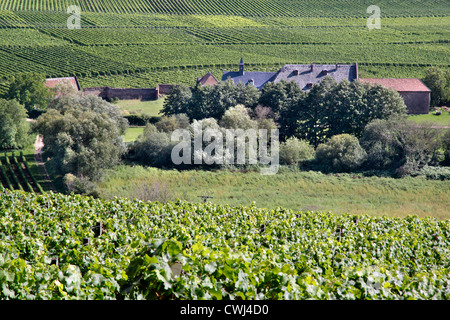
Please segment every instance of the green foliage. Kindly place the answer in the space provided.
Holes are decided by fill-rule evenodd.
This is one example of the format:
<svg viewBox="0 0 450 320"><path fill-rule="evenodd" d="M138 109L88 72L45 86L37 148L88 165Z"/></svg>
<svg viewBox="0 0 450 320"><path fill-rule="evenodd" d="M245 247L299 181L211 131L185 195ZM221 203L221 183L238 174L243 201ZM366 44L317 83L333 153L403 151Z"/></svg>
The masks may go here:
<svg viewBox="0 0 450 320"><path fill-rule="evenodd" d="M231 79L212 86L198 86L192 89L192 90L186 86L175 86L165 99L162 113L166 115L173 115L179 113L185 113L191 119L198 119L211 118L221 119L226 110L239 104L252 108L256 106L259 96L259 92L254 86L246 86L242 84L235 85Z"/></svg>
<svg viewBox="0 0 450 320"><path fill-rule="evenodd" d="M258 121L251 119L251 118L247 109L244 105L239 105L229 108L225 113L219 123L220 126L227 129L241 129L245 130L250 129L256 129L258 126Z"/></svg>
<svg viewBox="0 0 450 320"><path fill-rule="evenodd" d="M70 173L69 173L64 176L63 181L69 193L81 194L89 196L97 197L99 196L96 184L91 181L88 177L77 177Z"/></svg>
<svg viewBox="0 0 450 320"><path fill-rule="evenodd" d="M189 87L182 85L174 85L171 90L169 94L166 95L163 108L161 112L166 115L171 115L184 113L189 115L189 103L192 98L192 93Z"/></svg>
<svg viewBox="0 0 450 320"><path fill-rule="evenodd" d="M186 114L174 114L176 115L168 116L164 116L157 122L155 124L156 129L163 132L170 133L177 129L184 129L188 128L190 123L188 118Z"/></svg>
<svg viewBox="0 0 450 320"><path fill-rule="evenodd" d="M36 108L43 110L45 109L51 96L49 89L45 85L45 75L31 72L29 73L24 73L20 72L10 77L7 81L7 90L1 97L8 100L16 99L21 104L25 106L28 111L30 111Z"/></svg>
<svg viewBox="0 0 450 320"><path fill-rule="evenodd" d="M57 103L44 114L38 118L37 122L33 125L34 131L44 135L44 150L52 157L51 163L60 174L71 173L78 177L85 177L95 180L100 177L103 169L112 167L119 162L120 158L126 151L126 146L122 136L129 125L122 116L119 108L93 95L82 96L76 95L72 96L63 96L58 99Z"/></svg>
<svg viewBox="0 0 450 320"><path fill-rule="evenodd" d="M450 168L446 167L438 167L428 166L426 165L419 170L415 172L412 173L413 176L424 176L428 179L445 181L450 180Z"/></svg>
<svg viewBox="0 0 450 320"><path fill-rule="evenodd" d="M438 164L439 160L439 151L441 144L441 137L439 131L430 125L411 122L403 118L394 118L387 120L375 120L368 124L363 135L360 140L362 146L368 154L367 163L367 168L395 170L398 174L403 175L411 174L427 165L433 166Z"/></svg>
<svg viewBox="0 0 450 320"><path fill-rule="evenodd" d="M449 221L411 216L401 219L397 218L345 215L307 211L301 212L283 209L269 210L253 207L235 207L183 202L158 203L116 198L109 201L76 195L49 194L39 195L19 192L1 191L0 196L0 299L34 300L185 299L227 300L232 299L254 300L259 299L284 300L288 299L389 300L448 300L450 228ZM51 261L58 258L57 264Z"/></svg>
<svg viewBox="0 0 450 320"><path fill-rule="evenodd" d="M316 150L316 159L320 166L327 171L348 172L358 169L365 161L367 155L365 151L360 145L357 138L348 134L342 134L340 135L336 135L332 137L325 143L319 145Z"/></svg>
<svg viewBox="0 0 450 320"><path fill-rule="evenodd" d="M442 138L442 147L444 150L444 164L450 166L450 130L447 130Z"/></svg>
<svg viewBox="0 0 450 320"><path fill-rule="evenodd" d="M263 106L270 108L272 112L278 114L277 120L279 127L281 139L295 135L298 125L298 121L300 117L299 113L299 109L295 107L299 100L303 99L307 93L304 93L295 82L282 80L281 82L275 83L270 82L262 89L259 103Z"/></svg>
<svg viewBox="0 0 450 320"><path fill-rule="evenodd" d="M312 145L316 146L332 136L345 133L353 135L359 138L362 134L366 125L373 119L386 119L394 115L406 114L406 106L400 95L395 91L386 89L380 86L371 86L355 81L351 83L346 80L336 83L333 78L326 76L320 83L313 86L309 92L303 92L295 82L282 81L276 84L269 83L263 90L259 102L263 105L277 111L277 120L282 138L293 136L308 140Z"/></svg>
<svg viewBox="0 0 450 320"><path fill-rule="evenodd" d="M15 149L19 149L28 145L31 141L31 137L29 133L29 125L26 121L27 115L26 110L23 105L19 104L17 101L13 100L8 101L0 98L0 150Z"/></svg>
<svg viewBox="0 0 450 320"><path fill-rule="evenodd" d="M431 91L431 95L430 106L434 107L438 107L450 101L450 70L442 69L438 67L430 67L427 71L423 81L428 87Z"/></svg>
<svg viewBox="0 0 450 320"><path fill-rule="evenodd" d="M97 1L82 1L82 30L69 30L66 26L68 15L64 12L69 4L65 1L53 1L40 4L11 1L1 5L14 11L0 11L0 42L2 49L0 60L0 76L7 77L19 72L38 72L50 77L78 76L82 86L153 87L160 83L195 85L195 79L212 70L218 79L224 70L234 70L241 52L248 53L248 70L264 70L278 68L287 63L336 62L359 63L360 77L424 77L425 69L432 65L448 68L448 18L445 14L448 10L445 1L435 1L424 6L421 1L414 5L401 3L386 3L383 7L384 27L375 33L366 28L366 7L360 3L323 4L321 8L309 1L277 3L271 7L251 7L250 17L243 17L242 7L248 5L244 0L238 5L233 1L227 0L226 9L218 5L213 14L201 15L184 14L185 6L177 15L169 9L170 14L155 13L154 6L159 7L161 3L131 5L124 2L108 4ZM388 18L390 9L396 18ZM343 9L343 16L338 14L339 9ZM260 10L266 13L252 15ZM6 90L2 84L0 91ZM203 6L202 10L210 11Z"/></svg>
<svg viewBox="0 0 450 320"><path fill-rule="evenodd" d="M312 0L293 0L289 1L277 0L218 0L208 5L201 0L173 0L169 1L147 0L136 0L132 1L122 0L112 2L97 0L80 0L73 3L80 5L82 12L112 13L117 14L143 13L147 14L160 13L172 15L227 15L250 17L308 17L312 16L327 17L366 17L366 9L372 2L365 0L356 2L338 1L324 1L319 4ZM448 3L443 0L421 1L409 2L404 0L394 2L385 0L381 0L376 4L385 9L385 16L415 16L430 15L441 16L448 12ZM64 12L71 2L66 0L29 2L25 0L2 1L0 10L9 10L14 11L21 10L34 12L39 10L44 11L57 11Z"/></svg>
<svg viewBox="0 0 450 320"><path fill-rule="evenodd" d="M149 123L154 124L162 119L158 116L149 116L145 114L132 114L130 115L125 115L124 118L127 119L130 126L144 126L148 124Z"/></svg>
<svg viewBox="0 0 450 320"><path fill-rule="evenodd" d="M343 81L332 87L328 96L327 107L328 119L326 127L329 129L326 133L328 138L337 134L348 133L360 138L366 125L374 119L387 119L395 115L406 115L407 108L402 97L395 91L391 89L389 90L380 85L374 86L363 84L359 81L355 81L351 83L347 81Z"/></svg>
<svg viewBox="0 0 450 320"><path fill-rule="evenodd" d="M308 142L304 140L300 140L294 137L291 137L285 141L280 144L279 156L280 158L280 163L289 165L294 164L298 164L303 161L313 159L315 156L315 150Z"/></svg>
<svg viewBox="0 0 450 320"><path fill-rule="evenodd" d="M155 125L149 124L145 127L143 135L139 136L135 143L130 148L131 153L134 154L133 158L140 163L146 165L159 167L166 166L171 164L171 151L173 147L170 137L170 133L163 131L159 131ZM176 124L174 120L174 127Z"/></svg>

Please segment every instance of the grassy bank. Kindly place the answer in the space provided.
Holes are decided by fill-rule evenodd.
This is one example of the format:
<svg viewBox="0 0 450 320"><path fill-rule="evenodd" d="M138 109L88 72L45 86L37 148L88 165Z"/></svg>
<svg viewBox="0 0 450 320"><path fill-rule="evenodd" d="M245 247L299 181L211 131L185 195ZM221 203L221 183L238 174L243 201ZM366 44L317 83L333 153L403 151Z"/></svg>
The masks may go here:
<svg viewBox="0 0 450 320"><path fill-rule="evenodd" d="M153 100L155 101L127 100L118 100L117 104L121 110L124 115L129 114L145 114L149 116L156 116L160 115L159 112L163 107L164 99Z"/></svg>
<svg viewBox="0 0 450 320"><path fill-rule="evenodd" d="M125 133L124 138L125 142L132 142L136 140L144 131L144 127L129 127Z"/></svg>
<svg viewBox="0 0 450 320"><path fill-rule="evenodd" d="M108 171L103 182L99 184L102 197L136 197L142 190L141 185L146 184L153 194L167 195L173 199L178 198L194 202L202 201L199 196L204 195L212 196L211 202L219 204L240 205L248 205L254 200L258 207L273 209L279 206L296 210L307 210L330 211L337 213L367 214L379 216L385 215L403 217L409 215L416 215L421 217L432 216L442 219L450 219L450 182L427 180L419 177L398 179L374 177L361 177L357 175L327 175L317 172L307 172L283 170L272 176L264 176L257 172L243 172L220 171L215 172L163 170L152 168L119 166Z"/></svg>
<svg viewBox="0 0 450 320"><path fill-rule="evenodd" d="M425 122L427 123L431 123L436 126L449 126L450 128L450 112L444 111L440 115L436 115L430 112L429 114L417 115L411 115L410 114L409 119L417 123L421 123Z"/></svg>

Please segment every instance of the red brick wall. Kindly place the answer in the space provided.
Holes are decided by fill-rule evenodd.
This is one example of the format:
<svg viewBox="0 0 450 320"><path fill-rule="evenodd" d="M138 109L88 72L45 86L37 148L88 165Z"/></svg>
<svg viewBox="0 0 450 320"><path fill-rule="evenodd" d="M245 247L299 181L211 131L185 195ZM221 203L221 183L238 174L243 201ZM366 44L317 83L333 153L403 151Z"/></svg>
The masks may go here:
<svg viewBox="0 0 450 320"><path fill-rule="evenodd" d="M146 100L158 100L158 90L153 88L146 89L136 88L121 88L99 87L94 87L92 88L85 88L83 91L84 94L93 94L99 96L104 99L108 99L108 100L116 98L123 100L137 99Z"/></svg>
<svg viewBox="0 0 450 320"><path fill-rule="evenodd" d="M157 87L158 90L160 95L162 95L169 94L172 89L172 85L168 84L159 84Z"/></svg>

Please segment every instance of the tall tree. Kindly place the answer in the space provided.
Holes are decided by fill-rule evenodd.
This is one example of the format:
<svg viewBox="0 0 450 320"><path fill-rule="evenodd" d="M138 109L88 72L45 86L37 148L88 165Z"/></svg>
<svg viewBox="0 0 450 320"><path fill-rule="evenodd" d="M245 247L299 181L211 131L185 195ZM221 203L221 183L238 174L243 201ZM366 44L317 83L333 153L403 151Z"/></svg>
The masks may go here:
<svg viewBox="0 0 450 320"><path fill-rule="evenodd" d="M325 141L327 136L326 133L329 127L329 110L328 105L330 92L336 86L336 82L330 77L328 77L319 84L314 85L305 97L305 98L299 100L297 106L293 106L299 111L299 123L296 136L299 138L308 140L312 145L316 147Z"/></svg>
<svg viewBox="0 0 450 320"><path fill-rule="evenodd" d="M249 108L255 108L259 98L259 92L254 86L246 86L241 84L235 85L232 80L228 80L213 86L198 86L191 89L185 86L175 86L170 94L166 97L162 113L165 115L172 115L180 113L185 113L191 120L196 119L212 118L219 119L224 115L226 110L239 104L242 104Z"/></svg>
<svg viewBox="0 0 450 320"><path fill-rule="evenodd" d="M425 77L423 78L423 82L428 86L431 91L431 97L430 106L437 107L450 101L450 71L441 69L437 67L432 67L427 69Z"/></svg>
<svg viewBox="0 0 450 320"><path fill-rule="evenodd" d="M15 100L10 100L0 99L0 150L15 149L24 147L32 141L29 133L29 125L26 120L27 116L26 109Z"/></svg>
<svg viewBox="0 0 450 320"><path fill-rule="evenodd" d="M2 97L8 100L16 99L21 104L25 106L28 111L35 109L45 110L52 95L48 87L45 86L45 75L37 73L31 72L29 73L19 73L9 78L7 82L8 84L8 88Z"/></svg>
<svg viewBox="0 0 450 320"><path fill-rule="evenodd" d="M175 85L172 89L169 94L167 94L164 100L164 104L161 113L168 116L176 114L183 113L187 114L189 112L190 102L192 97L192 93L191 89L187 86L183 85Z"/></svg>
<svg viewBox="0 0 450 320"><path fill-rule="evenodd" d="M259 104L270 109L270 110L276 114L276 118L278 122L280 133L280 138L284 140L288 137L293 136L296 132L298 126L298 122L300 118L299 109L297 107L299 103L306 95L295 82L282 80L282 81L275 83L270 82L263 87L259 101Z"/></svg>
<svg viewBox="0 0 450 320"><path fill-rule="evenodd" d="M43 135L44 149L51 157L51 163L59 173L64 174L71 173L78 177L87 177L93 180L98 179L102 173L102 169L108 168L118 163L121 157L126 151L126 145L122 136L128 126L127 120L123 118L118 107L107 102L98 97L91 95L86 96L76 95L74 96L64 96L58 99L57 103L45 113L39 117L33 127L35 131Z"/></svg>

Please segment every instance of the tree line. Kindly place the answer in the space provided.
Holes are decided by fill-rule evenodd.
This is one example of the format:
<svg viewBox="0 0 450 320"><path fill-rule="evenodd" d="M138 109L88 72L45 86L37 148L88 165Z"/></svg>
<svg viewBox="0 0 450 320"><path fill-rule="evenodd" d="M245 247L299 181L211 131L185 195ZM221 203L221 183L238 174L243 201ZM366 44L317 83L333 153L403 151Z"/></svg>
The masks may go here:
<svg viewBox="0 0 450 320"><path fill-rule="evenodd" d="M378 86L371 86L358 81L337 83L330 77L305 92L292 82L269 83L260 92L254 86L236 85L230 80L222 82L215 86L199 86L192 88L180 85L175 86L165 100L161 118L156 124L148 124L143 133L133 144L126 145L122 136L128 127L128 123L117 106L94 96L84 96L67 85L61 85L49 90L44 85L42 76L24 74L12 78L7 92L0 99L0 148L4 150L19 149L29 145L31 132L43 135L48 166L58 175L63 177L69 190L95 194L95 183L101 179L104 169L110 168L124 159L145 165L161 167L176 167L170 160L170 153L174 144L170 138L172 132L178 128L189 129L196 123L219 129L279 129L281 141L280 148L280 163L329 172L352 172L363 170L377 170L400 176L417 174L421 170L450 164L450 130L440 131L429 126L418 125L406 119L406 106L397 92ZM37 110L43 113L31 124L25 119ZM434 176L443 176L433 171Z"/></svg>

